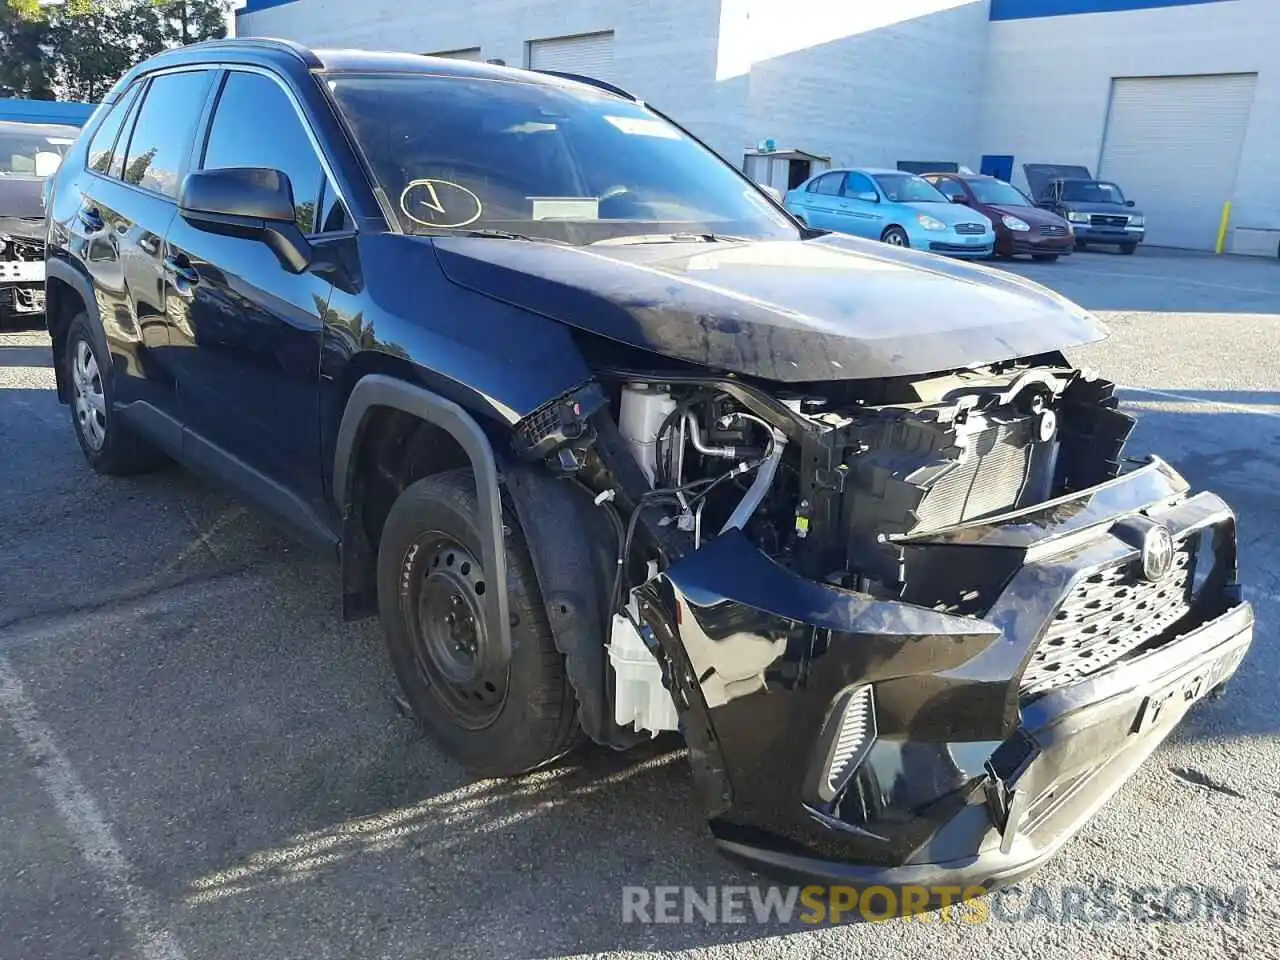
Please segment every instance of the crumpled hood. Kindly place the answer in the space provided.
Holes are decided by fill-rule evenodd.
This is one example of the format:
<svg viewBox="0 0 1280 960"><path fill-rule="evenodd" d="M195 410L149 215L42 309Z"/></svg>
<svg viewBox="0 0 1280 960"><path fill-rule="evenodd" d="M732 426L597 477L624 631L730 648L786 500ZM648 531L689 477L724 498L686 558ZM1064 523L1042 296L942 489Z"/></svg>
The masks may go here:
<svg viewBox="0 0 1280 960"><path fill-rule="evenodd" d="M459 285L581 329L664 356L746 376L789 382L905 376L979 365L1061 349L1102 339L1107 333L1087 312L1039 285L1010 274L850 237L826 236L810 241L670 243L583 247L476 237L432 238L444 275Z"/></svg>

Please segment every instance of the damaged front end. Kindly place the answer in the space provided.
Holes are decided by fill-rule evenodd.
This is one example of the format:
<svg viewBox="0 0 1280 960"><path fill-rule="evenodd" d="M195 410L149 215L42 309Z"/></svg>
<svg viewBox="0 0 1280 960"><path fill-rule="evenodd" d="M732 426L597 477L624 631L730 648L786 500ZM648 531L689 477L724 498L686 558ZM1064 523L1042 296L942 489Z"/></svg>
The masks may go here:
<svg viewBox="0 0 1280 960"><path fill-rule="evenodd" d="M689 747L696 781L722 851L756 870L805 882L1000 885L1027 873L1064 843L1154 748L1191 703L1223 685L1248 650L1253 616L1237 585L1235 516L1213 493L1190 496L1183 478L1157 458L1139 464L1120 457L1133 420L1118 411L1113 386L1050 356L923 378L827 383L778 395L747 383L610 370L577 427L562 429L547 462L576 475L605 509L618 511L618 566L608 607L613 611L610 702L616 726L650 734L679 725Z"/></svg>

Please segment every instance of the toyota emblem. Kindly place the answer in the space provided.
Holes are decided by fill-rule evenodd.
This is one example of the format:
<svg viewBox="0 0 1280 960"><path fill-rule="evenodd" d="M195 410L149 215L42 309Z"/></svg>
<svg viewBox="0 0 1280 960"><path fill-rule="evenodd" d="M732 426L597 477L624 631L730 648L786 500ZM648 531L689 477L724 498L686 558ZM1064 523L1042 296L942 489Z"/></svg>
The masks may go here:
<svg viewBox="0 0 1280 960"><path fill-rule="evenodd" d="M1158 582L1168 574L1173 565L1174 551L1173 539L1166 527L1157 525L1150 528L1143 537L1142 552L1142 572L1145 579L1151 582Z"/></svg>

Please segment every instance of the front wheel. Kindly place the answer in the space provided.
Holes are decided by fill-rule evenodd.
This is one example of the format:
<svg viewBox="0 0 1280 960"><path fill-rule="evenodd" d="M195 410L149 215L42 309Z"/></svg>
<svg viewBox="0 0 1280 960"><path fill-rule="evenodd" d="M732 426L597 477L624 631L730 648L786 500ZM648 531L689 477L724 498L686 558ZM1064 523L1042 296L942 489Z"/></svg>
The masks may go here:
<svg viewBox="0 0 1280 960"><path fill-rule="evenodd" d="M378 592L380 613L392 666L406 699L423 726L446 751L475 772L490 776L516 776L568 752L580 739L575 697L566 677L564 659L555 646L522 532L514 516L505 516L507 583L495 582L483 565L475 484L471 470L457 470L422 478L403 491L387 516L379 547ZM485 602L489 591L506 589L510 599L511 661L496 673L486 674L480 667L499 626L488 621Z"/></svg>
<svg viewBox="0 0 1280 960"><path fill-rule="evenodd" d="M1137 243L1128 243L1124 244L1121 244L1119 248L1122 255L1133 255L1136 251L1137 247Z"/></svg>
<svg viewBox="0 0 1280 960"><path fill-rule="evenodd" d="M1054 262L1058 260L1060 255L1058 254L1033 254L1033 260L1041 262Z"/></svg>
<svg viewBox="0 0 1280 960"><path fill-rule="evenodd" d="M881 239L886 244L899 247L910 247L910 241L905 231L900 227L896 226L892 226L884 232Z"/></svg>

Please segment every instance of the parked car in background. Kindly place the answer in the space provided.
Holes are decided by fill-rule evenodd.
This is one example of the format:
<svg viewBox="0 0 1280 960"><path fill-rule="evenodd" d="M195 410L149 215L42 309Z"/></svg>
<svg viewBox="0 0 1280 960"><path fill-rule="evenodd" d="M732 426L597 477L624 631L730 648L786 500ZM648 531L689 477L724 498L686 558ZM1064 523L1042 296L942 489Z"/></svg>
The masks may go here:
<svg viewBox="0 0 1280 960"><path fill-rule="evenodd" d="M1040 261L1055 261L1061 256L1070 254L1074 247L1074 234L1068 222L1053 212L1036 207L1028 197L1010 184L994 177L954 173L929 173L922 176L952 202L977 210L989 219L995 231L995 252L997 256L1010 257L1021 254L1029 255Z"/></svg>
<svg viewBox="0 0 1280 960"><path fill-rule="evenodd" d="M1133 254L1145 235L1145 217L1132 200L1127 199L1119 186L1113 182L1094 179L1088 168L1076 166L1067 167L1049 164L1025 164L1024 169L1031 192L1038 206L1059 215L1072 224L1076 249L1084 249L1089 243L1116 245L1122 254Z"/></svg>
<svg viewBox="0 0 1280 960"><path fill-rule="evenodd" d="M991 222L977 210L952 205L943 194L919 176L907 172L866 168L828 171L814 177L788 193L783 204L798 219L812 228L837 231L881 241L896 246L968 258L985 258L992 254L995 237Z"/></svg>
<svg viewBox="0 0 1280 960"><path fill-rule="evenodd" d="M0 326L29 319L43 312L45 293L45 223L41 195L45 180L57 167L66 151L79 135L79 128L61 125L0 121Z"/></svg>

